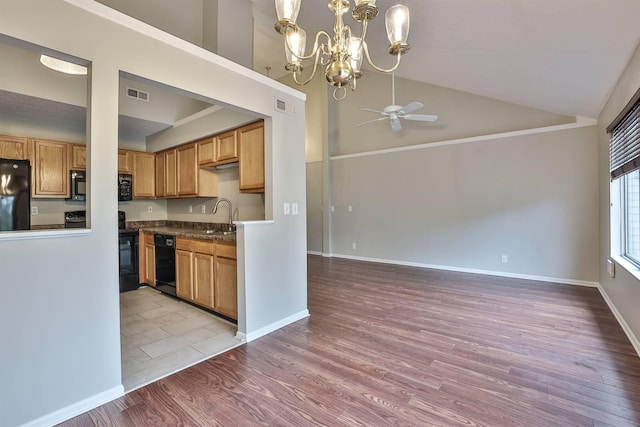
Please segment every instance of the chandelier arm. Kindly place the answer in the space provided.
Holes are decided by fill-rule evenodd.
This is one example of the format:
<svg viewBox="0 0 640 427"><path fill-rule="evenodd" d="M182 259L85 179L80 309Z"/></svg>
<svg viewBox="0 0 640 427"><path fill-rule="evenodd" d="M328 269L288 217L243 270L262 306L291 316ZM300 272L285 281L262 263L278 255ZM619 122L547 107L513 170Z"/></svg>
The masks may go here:
<svg viewBox="0 0 640 427"><path fill-rule="evenodd" d="M310 59L315 56L320 47L324 49L325 43L319 44L319 39L321 35L327 36L327 43L330 50L331 46L331 38L327 32L323 31L318 31L315 37L314 46L312 51L309 55L303 56L299 56L294 54L300 61ZM285 35L285 45L288 51L294 53L290 45L287 37ZM287 30L290 31L292 30Z"/></svg>
<svg viewBox="0 0 640 427"><path fill-rule="evenodd" d="M397 57L396 63L395 64L392 68L386 69L381 68L375 65L372 60L369 53L367 44L363 43L364 50L365 56L369 65L373 67L376 71L387 73L395 71L399 66L401 61L402 53L403 52L398 52Z"/></svg>
<svg viewBox="0 0 640 427"><path fill-rule="evenodd" d="M297 71L293 72L292 76L296 84L301 85L305 85L309 83L314 77L317 71L318 67L318 63L320 55L320 51L318 49L316 52L316 57L314 63L313 70L309 78L303 82L299 81L297 75Z"/></svg>

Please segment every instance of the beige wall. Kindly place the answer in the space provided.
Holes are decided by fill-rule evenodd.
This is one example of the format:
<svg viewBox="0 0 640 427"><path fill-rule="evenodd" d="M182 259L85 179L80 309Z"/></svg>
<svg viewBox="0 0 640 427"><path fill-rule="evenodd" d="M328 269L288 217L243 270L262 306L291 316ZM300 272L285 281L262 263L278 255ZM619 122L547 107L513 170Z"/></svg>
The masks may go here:
<svg viewBox="0 0 640 427"><path fill-rule="evenodd" d="M422 102L425 106L414 113L419 114L434 114L440 116L436 122L402 122L403 130L396 133L391 132L389 122L385 120L355 128L356 124L381 117L373 113L361 111L360 107L381 110L391 103L391 75L368 72L359 80L357 91L347 95L346 99L339 101L329 100L329 110L334 124L330 147L332 156L413 145L424 143L506 132L574 122L575 118L551 113L450 89L396 77L396 105L405 105L414 101Z"/></svg>
<svg viewBox="0 0 640 427"><path fill-rule="evenodd" d="M616 265L616 278L609 278L606 267L606 259L611 255L610 248L611 241L610 228L610 189L609 160L609 139L605 129L622 110L634 94L640 87L640 46L639 46L611 94L598 119L599 163L599 184L600 200L599 207L600 221L599 225L600 235L600 251L598 261L598 265L600 269L600 283L631 331L636 337L640 337L640 284L638 280L620 265Z"/></svg>

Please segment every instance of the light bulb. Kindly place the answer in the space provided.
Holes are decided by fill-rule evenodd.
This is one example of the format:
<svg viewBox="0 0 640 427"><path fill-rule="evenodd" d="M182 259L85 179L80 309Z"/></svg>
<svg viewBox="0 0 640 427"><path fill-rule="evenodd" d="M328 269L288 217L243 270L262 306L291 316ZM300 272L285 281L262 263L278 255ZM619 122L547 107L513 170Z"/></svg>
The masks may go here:
<svg viewBox="0 0 640 427"><path fill-rule="evenodd" d="M407 42L409 29L409 9L403 5L395 5L388 9L385 15L385 22L388 38L391 44L392 45Z"/></svg>

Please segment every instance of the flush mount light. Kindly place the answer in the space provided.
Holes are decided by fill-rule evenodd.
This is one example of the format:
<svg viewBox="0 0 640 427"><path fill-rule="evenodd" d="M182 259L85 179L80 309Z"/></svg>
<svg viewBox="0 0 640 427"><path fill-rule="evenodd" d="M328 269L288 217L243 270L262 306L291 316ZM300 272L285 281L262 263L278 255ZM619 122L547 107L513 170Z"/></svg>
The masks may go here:
<svg viewBox="0 0 640 427"><path fill-rule="evenodd" d="M53 70L67 74L76 75L87 75L87 68L83 66L62 60L55 58L42 54L40 58L40 62L45 66Z"/></svg>

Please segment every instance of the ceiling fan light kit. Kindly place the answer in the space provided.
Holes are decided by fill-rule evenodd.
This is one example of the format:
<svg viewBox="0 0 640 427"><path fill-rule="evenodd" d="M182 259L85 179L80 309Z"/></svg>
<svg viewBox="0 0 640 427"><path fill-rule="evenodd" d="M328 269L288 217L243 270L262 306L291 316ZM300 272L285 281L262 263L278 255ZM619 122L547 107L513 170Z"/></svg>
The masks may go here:
<svg viewBox="0 0 640 427"><path fill-rule="evenodd" d="M326 31L320 31L315 34L313 49L309 54L305 54L306 32L296 23L302 0L275 0L275 4L278 21L275 25L275 30L285 36L285 53L287 60L286 69L292 73L294 81L300 85L306 84L313 79L319 67L324 67L324 72L327 83L335 87L333 94L334 99L338 100L346 98L346 87L356 90L356 81L362 74L361 68L364 57L376 71L388 73L397 69L401 61L402 55L409 50L408 37L410 17L408 8L403 5L394 5L385 12L385 25L390 45L387 52L397 57L394 66L386 70L375 65L371 58L365 39L369 21L375 18L379 11L375 0L357 0L351 14L354 19L362 24L362 31L359 37L353 35L350 27L344 24L343 15L349 11L350 5L349 0L332 0L328 2L328 9L335 14L334 34L333 38ZM304 69L303 61L311 60L313 65L312 72L306 80L301 80L301 74Z"/></svg>

